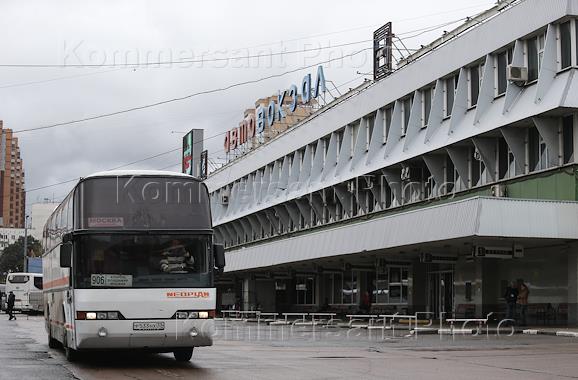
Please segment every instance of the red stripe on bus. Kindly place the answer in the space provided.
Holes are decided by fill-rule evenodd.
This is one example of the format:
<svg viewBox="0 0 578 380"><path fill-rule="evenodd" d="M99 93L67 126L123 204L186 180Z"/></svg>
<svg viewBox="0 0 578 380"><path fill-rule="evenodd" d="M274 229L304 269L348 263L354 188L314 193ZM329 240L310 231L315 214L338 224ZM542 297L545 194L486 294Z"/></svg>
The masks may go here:
<svg viewBox="0 0 578 380"><path fill-rule="evenodd" d="M44 289L49 289L54 288L60 286L69 285L69 276L65 277L43 283Z"/></svg>
<svg viewBox="0 0 578 380"><path fill-rule="evenodd" d="M66 329L70 330L74 330L74 327L70 324L66 324L62 322L55 320L50 320L50 323L54 325L61 326L62 326Z"/></svg>

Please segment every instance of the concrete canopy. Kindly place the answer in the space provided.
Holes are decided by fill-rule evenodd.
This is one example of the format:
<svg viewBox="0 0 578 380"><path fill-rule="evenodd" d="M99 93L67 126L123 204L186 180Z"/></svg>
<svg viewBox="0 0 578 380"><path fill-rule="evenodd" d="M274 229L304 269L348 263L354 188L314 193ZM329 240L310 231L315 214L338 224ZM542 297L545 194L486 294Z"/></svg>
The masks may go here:
<svg viewBox="0 0 578 380"><path fill-rule="evenodd" d="M496 198L476 197L463 200L371 219L286 238L281 238L227 252L227 265L226 272L231 272L268 267L309 260L340 256L445 240L472 237L486 237L578 240L578 202L544 201Z"/></svg>

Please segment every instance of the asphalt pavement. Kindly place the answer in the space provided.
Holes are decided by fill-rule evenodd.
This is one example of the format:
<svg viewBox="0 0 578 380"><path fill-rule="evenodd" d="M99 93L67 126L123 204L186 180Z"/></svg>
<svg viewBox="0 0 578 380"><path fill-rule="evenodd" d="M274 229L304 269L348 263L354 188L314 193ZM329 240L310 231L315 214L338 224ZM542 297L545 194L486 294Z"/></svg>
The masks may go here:
<svg viewBox="0 0 578 380"><path fill-rule="evenodd" d="M0 379L143 379L372 379L381 378L406 380L414 378L433 379L559 379L578 378L578 338L518 334L511 336L448 336L426 335L415 337L401 331L395 336L383 336L374 332L371 336L366 330L324 329L278 327L270 328L241 323L229 324L218 323L218 334L214 346L196 349L191 363L177 363L170 354L90 353L79 362L71 364L66 361L61 350L48 349L42 316L28 318L21 316L16 322L8 321L6 315L0 314Z"/></svg>
<svg viewBox="0 0 578 380"><path fill-rule="evenodd" d="M0 379L4 380L27 379L73 379L74 377L70 371L64 367L61 359L51 354L45 341L37 341L30 332L26 330L28 325L32 323L38 324L40 321L37 317L32 321L24 321L26 316L17 315L17 321L8 321L8 316L3 313L0 316Z"/></svg>

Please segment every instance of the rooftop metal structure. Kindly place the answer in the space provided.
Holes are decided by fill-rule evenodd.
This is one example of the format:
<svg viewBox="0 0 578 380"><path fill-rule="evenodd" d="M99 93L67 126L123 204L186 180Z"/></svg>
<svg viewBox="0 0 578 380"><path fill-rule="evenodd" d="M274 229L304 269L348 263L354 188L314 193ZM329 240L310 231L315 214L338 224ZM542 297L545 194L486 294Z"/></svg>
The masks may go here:
<svg viewBox="0 0 578 380"><path fill-rule="evenodd" d="M508 8L526 0L499 0L495 6L472 17L456 28L448 32L446 32L440 37L429 44L424 46L414 53L399 61L398 68L400 68L408 64L413 62L448 42L458 36L476 27L501 13Z"/></svg>

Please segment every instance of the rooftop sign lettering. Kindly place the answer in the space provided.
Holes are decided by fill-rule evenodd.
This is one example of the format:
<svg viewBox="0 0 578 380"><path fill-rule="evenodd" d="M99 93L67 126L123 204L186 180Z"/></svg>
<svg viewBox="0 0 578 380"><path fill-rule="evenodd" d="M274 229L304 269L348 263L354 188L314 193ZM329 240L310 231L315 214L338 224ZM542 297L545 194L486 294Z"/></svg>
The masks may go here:
<svg viewBox="0 0 578 380"><path fill-rule="evenodd" d="M271 128L276 122L279 122L287 116L284 108L288 106L290 112L295 112L299 104L308 104L312 99L316 99L326 88L323 67L319 66L317 69L317 77L312 87L312 81L311 74L308 74L302 79L300 87L294 84L290 86L287 90L280 90L277 96L277 101L272 99L266 107L259 105L256 110L254 116L250 113L244 120L240 122L238 127L226 132L224 144L224 149L226 153L238 148L250 140L257 135L261 135L267 128ZM291 97L291 104L284 105L286 96Z"/></svg>

